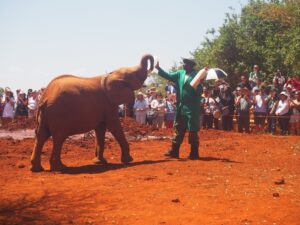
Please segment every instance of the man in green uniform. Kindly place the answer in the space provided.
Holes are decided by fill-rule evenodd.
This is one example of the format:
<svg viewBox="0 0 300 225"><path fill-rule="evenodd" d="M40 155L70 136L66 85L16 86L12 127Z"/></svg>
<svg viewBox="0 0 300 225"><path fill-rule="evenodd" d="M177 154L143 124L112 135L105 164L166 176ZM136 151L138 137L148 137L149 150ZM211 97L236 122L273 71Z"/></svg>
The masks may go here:
<svg viewBox="0 0 300 225"><path fill-rule="evenodd" d="M197 73L194 68L196 64L194 60L192 59L183 58L183 69L172 73L168 73L161 69L158 62L155 67L158 71L158 74L164 78L177 84L177 89L176 96L177 100L176 107L176 114L174 122L175 136L173 137L171 150L170 150L164 155L174 158L179 158L179 152L180 146L183 141L186 130L190 131L189 132L189 144L191 145L191 149L189 159L195 160L199 159L199 155L198 151L199 147L199 139L198 135L199 127L200 110L200 106L202 87L201 83L205 77L202 77L200 82L195 88L190 85L190 83L196 75Z"/></svg>

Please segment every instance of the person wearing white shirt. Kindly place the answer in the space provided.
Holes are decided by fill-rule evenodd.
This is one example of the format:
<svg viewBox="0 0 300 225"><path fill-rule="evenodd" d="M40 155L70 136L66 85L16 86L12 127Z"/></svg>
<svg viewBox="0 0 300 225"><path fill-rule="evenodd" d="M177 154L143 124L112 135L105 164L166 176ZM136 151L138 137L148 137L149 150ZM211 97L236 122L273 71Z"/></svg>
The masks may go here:
<svg viewBox="0 0 300 225"><path fill-rule="evenodd" d="M146 122L146 117L148 105L143 96L143 94L144 93L140 92L137 94L137 98L133 107L134 108L136 121L141 124L145 124Z"/></svg>
<svg viewBox="0 0 300 225"><path fill-rule="evenodd" d="M29 92L28 95L28 106L27 104L28 110L28 116L29 118L37 116L36 115L38 106L37 108L37 93L35 92Z"/></svg>
<svg viewBox="0 0 300 225"><path fill-rule="evenodd" d="M288 134L289 120L289 107L288 94L284 91L280 93L280 99L277 105L276 109L275 114L278 118L278 121L281 132L281 135L285 135Z"/></svg>
<svg viewBox="0 0 300 225"><path fill-rule="evenodd" d="M161 93L157 93L156 98L151 103L151 109L153 109L156 113L156 117L154 121L153 122L154 127L161 128L163 127L164 117L166 110L166 104L162 97L162 95Z"/></svg>
<svg viewBox="0 0 300 225"><path fill-rule="evenodd" d="M3 121L3 125L6 124L11 121L14 117L14 112L15 102L12 91L8 88L6 88L5 91L4 107L2 117Z"/></svg>
<svg viewBox="0 0 300 225"><path fill-rule="evenodd" d="M149 89L146 93L147 93L145 99L146 102L148 107L147 106L146 119L146 123L150 125L153 125L153 122L155 118L155 113L151 108L151 102L155 99L156 91L154 88Z"/></svg>
<svg viewBox="0 0 300 225"><path fill-rule="evenodd" d="M265 95L264 94L260 88L256 87L254 87L253 90L253 99L254 115L254 119L257 133L258 132L264 131L265 121L267 113L267 107L266 100L267 96Z"/></svg>

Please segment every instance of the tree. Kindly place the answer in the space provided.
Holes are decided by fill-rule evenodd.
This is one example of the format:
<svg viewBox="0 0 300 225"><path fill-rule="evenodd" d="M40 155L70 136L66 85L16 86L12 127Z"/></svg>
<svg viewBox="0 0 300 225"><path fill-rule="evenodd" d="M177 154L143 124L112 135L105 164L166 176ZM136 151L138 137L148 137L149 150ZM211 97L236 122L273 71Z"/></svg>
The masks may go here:
<svg viewBox="0 0 300 225"><path fill-rule="evenodd" d="M296 74L300 78L300 1L286 1L274 0L268 1L250 0L248 4L242 9L241 15L227 13L224 24L218 30L218 36L213 28L207 34L212 37L206 37L204 42L193 53L199 67L207 65L211 67L220 67L229 73L229 81L233 86L239 81L238 76L242 73L250 71L254 64L258 64L266 74L265 80L270 81L274 73L278 68L285 74L289 75Z"/></svg>

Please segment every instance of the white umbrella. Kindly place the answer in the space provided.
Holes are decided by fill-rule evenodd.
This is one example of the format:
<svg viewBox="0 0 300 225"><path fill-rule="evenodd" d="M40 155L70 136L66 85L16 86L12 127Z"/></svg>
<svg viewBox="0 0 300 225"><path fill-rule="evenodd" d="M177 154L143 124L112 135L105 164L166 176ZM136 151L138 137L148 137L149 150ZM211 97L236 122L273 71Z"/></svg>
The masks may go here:
<svg viewBox="0 0 300 225"><path fill-rule="evenodd" d="M223 69L216 68L212 68L210 69L209 69L207 73L206 80L214 80L221 79L227 77L227 73L222 70Z"/></svg>

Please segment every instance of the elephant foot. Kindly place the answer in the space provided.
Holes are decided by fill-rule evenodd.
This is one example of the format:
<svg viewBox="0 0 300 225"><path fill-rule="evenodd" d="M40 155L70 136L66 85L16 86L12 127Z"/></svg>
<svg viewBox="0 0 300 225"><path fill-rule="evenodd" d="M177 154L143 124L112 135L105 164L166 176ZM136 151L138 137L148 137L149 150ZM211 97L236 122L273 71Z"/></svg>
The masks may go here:
<svg viewBox="0 0 300 225"><path fill-rule="evenodd" d="M53 172L62 172L66 170L67 170L68 167L62 163L61 162L59 163L52 163L54 162L50 163L50 170Z"/></svg>
<svg viewBox="0 0 300 225"><path fill-rule="evenodd" d="M30 168L31 171L34 172L40 172L44 171L44 168L40 165L36 165L32 164Z"/></svg>
<svg viewBox="0 0 300 225"><path fill-rule="evenodd" d="M94 164L107 164L107 162L105 158L100 158L96 157L92 160Z"/></svg>
<svg viewBox="0 0 300 225"><path fill-rule="evenodd" d="M126 164L127 163L131 162L132 160L133 162L133 158L129 155L125 156L122 156L121 161Z"/></svg>

